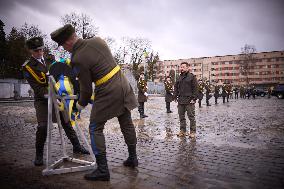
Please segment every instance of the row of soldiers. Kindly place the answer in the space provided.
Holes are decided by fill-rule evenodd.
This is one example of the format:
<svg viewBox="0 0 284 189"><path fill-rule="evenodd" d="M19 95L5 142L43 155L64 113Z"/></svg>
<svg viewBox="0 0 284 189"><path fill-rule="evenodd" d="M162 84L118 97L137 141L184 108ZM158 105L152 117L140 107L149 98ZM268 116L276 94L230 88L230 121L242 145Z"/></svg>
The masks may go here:
<svg viewBox="0 0 284 189"><path fill-rule="evenodd" d="M203 81L201 78L198 82L198 90L197 94L199 107L202 107L201 103L205 95L206 106L211 106L209 102L210 98L214 96L215 100L215 104L218 104L218 98L222 96L223 103L229 102L229 99L238 99L239 97L244 99L247 98L249 99L250 97L255 98L256 96L256 89L254 85L250 86L234 86L231 84L214 85L207 81ZM149 117L145 113L144 103L147 102L147 96L148 98L147 89L148 89L147 84L144 73L141 73L139 79L137 83L138 91L138 98L139 106L138 110L141 118ZM174 92L174 83L171 77L167 76L164 82L165 91L166 113L172 113L170 108L170 104L173 100ZM270 96L271 91L269 87L268 92L268 99Z"/></svg>

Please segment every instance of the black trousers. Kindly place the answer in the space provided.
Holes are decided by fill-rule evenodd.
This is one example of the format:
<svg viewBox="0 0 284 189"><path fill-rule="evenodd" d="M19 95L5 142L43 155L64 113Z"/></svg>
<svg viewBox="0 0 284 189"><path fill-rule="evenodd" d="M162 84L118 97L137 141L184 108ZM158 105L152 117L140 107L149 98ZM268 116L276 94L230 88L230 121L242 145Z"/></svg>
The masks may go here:
<svg viewBox="0 0 284 189"><path fill-rule="evenodd" d="M144 115L145 111L144 113L145 110L144 109L144 102L139 102L138 113L139 111L140 115Z"/></svg>
<svg viewBox="0 0 284 189"><path fill-rule="evenodd" d="M222 96L223 100L223 103L225 103L226 96Z"/></svg>
<svg viewBox="0 0 284 189"><path fill-rule="evenodd" d="M166 108L168 112L171 111L170 108L170 102L166 102Z"/></svg>

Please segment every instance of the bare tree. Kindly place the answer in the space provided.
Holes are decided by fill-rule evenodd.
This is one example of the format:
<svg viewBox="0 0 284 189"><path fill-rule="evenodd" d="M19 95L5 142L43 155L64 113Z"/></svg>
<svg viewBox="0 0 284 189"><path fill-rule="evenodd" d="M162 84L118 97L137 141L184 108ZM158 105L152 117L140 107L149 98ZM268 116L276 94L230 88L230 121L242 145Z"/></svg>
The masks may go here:
<svg viewBox="0 0 284 189"><path fill-rule="evenodd" d="M254 54L256 53L256 49L254 45L251 45L245 44L245 46L241 48L241 51L240 60L243 61L239 63L239 67L241 75L243 75L245 78L246 83L248 86L249 82L249 72L251 65L253 65L255 62Z"/></svg>
<svg viewBox="0 0 284 189"><path fill-rule="evenodd" d="M152 51L148 57L147 60L148 76L149 80L154 81L155 77L156 79L157 73L157 61L159 61L159 56L157 52L156 55L155 55L153 51Z"/></svg>
<svg viewBox="0 0 284 189"><path fill-rule="evenodd" d="M46 39L47 35L42 32L37 25L30 24L26 23L25 23L18 29L19 31L19 33L27 39L29 39L33 37L43 37L41 38Z"/></svg>
<svg viewBox="0 0 284 189"><path fill-rule="evenodd" d="M132 65L132 72L135 78L138 79L140 70L139 69L140 64L144 61L146 61L145 58L147 55L147 53L146 52L150 50L151 46L151 41L145 38L134 38L124 37L123 40L125 44L124 55L125 53L126 58ZM144 71L146 70L144 69L143 69Z"/></svg>
<svg viewBox="0 0 284 189"><path fill-rule="evenodd" d="M70 24L74 27L77 34L79 36L84 39L92 38L93 37L97 35L98 31L98 27L95 27L95 25L93 19L89 16L83 13L79 14L75 13L77 12L73 12L69 14L65 14L62 18L61 16L61 23L65 25L66 24Z"/></svg>

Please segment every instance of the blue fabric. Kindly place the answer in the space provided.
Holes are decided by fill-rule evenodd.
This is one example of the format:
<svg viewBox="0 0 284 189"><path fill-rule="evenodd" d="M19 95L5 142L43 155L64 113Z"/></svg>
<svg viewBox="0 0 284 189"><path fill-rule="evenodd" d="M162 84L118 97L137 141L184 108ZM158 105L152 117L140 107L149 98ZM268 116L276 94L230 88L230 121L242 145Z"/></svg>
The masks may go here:
<svg viewBox="0 0 284 189"><path fill-rule="evenodd" d="M95 132L96 124L97 123L93 122L91 124L90 122L89 129L90 136L91 142L91 146L94 154L97 155L99 154L99 151L96 146L95 141L95 134L94 136Z"/></svg>

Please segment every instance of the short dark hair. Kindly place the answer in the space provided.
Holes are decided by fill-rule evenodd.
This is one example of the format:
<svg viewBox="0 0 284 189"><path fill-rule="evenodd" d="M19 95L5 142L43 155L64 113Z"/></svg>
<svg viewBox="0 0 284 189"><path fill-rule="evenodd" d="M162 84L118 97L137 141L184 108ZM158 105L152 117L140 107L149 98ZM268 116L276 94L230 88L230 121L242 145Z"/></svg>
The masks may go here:
<svg viewBox="0 0 284 189"><path fill-rule="evenodd" d="M179 65L185 64L188 68L189 67L189 63L187 62L183 62Z"/></svg>

